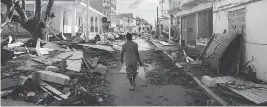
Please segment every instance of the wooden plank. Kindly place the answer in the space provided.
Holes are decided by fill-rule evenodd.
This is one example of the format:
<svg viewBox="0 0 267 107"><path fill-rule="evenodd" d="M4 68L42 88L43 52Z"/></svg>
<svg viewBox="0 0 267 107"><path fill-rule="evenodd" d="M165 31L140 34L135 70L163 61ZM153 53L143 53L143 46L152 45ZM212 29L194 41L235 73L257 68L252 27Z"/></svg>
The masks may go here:
<svg viewBox="0 0 267 107"><path fill-rule="evenodd" d="M99 50L104 50L112 52L116 51L110 46L102 45L97 45L83 44L78 44L78 45L91 47L92 48L101 49Z"/></svg>
<svg viewBox="0 0 267 107"><path fill-rule="evenodd" d="M209 96L213 98L221 104L221 105L226 106L229 104L226 102L214 93L207 87L198 79L194 76L193 77L193 78L200 87L207 93L208 93Z"/></svg>
<svg viewBox="0 0 267 107"><path fill-rule="evenodd" d="M68 104L76 100L77 100L78 97L76 96L74 96L67 99L65 99L58 101L54 102L48 105L49 106L63 106Z"/></svg>
<svg viewBox="0 0 267 107"><path fill-rule="evenodd" d="M60 53L57 55L55 55L53 59L56 60L60 61L61 60L65 58L66 58L72 54L74 55L67 59L70 60L76 60L84 58L83 57L83 52L81 51L69 51L71 52L66 52Z"/></svg>
<svg viewBox="0 0 267 107"><path fill-rule="evenodd" d="M59 96L64 99L68 99L68 96L67 96L56 89L50 85L44 82L45 81L40 81L40 85L45 88L49 90L55 94Z"/></svg>
<svg viewBox="0 0 267 107"><path fill-rule="evenodd" d="M87 69L90 69L90 65L89 67L88 63L85 58L82 58L83 62L86 66Z"/></svg>
<svg viewBox="0 0 267 107"><path fill-rule="evenodd" d="M41 86L40 85L41 89L42 89L49 94L53 96L51 97L53 97L58 100L62 100L62 99L58 97L53 95L50 91L47 91L49 90L45 88Z"/></svg>
<svg viewBox="0 0 267 107"><path fill-rule="evenodd" d="M32 60L45 65L52 65L52 61L49 59L45 59L48 57L40 56L39 57L35 57L29 58Z"/></svg>
<svg viewBox="0 0 267 107"><path fill-rule="evenodd" d="M23 51L24 52L25 51L26 53L28 48L29 51L36 51L36 48L29 48L29 47L26 49L25 47L12 47L7 49L10 49L8 50L19 51Z"/></svg>

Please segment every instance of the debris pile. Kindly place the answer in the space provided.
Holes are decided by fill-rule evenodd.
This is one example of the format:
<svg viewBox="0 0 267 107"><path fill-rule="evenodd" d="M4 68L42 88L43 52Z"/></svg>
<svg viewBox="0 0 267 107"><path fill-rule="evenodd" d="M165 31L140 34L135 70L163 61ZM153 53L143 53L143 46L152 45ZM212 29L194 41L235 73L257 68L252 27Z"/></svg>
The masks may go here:
<svg viewBox="0 0 267 107"><path fill-rule="evenodd" d="M1 95L2 101L9 102L19 102L30 103L34 105L47 105L51 106L72 105L72 106L79 105L92 105L103 102L105 95L101 95L95 88L103 87L105 83L105 75L109 67L115 66L116 59L114 59L114 49L107 45L84 44L80 44L80 40L73 42L68 41L52 42L43 41L39 39L36 41L29 41L20 46L12 47L4 47L10 51L19 51L20 53L14 58L5 62L4 66L1 66Z"/></svg>

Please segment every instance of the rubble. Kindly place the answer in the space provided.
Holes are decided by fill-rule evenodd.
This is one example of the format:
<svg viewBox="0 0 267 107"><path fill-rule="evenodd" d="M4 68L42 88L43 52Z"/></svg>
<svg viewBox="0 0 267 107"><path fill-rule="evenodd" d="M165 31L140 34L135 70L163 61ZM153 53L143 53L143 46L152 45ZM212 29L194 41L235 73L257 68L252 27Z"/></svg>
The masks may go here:
<svg viewBox="0 0 267 107"><path fill-rule="evenodd" d="M11 47L1 49L8 49L12 51L17 50L17 57L13 59L9 59L4 62L6 66L1 66L2 81L1 94L2 101L4 100L15 104L9 104L14 106L17 101L24 103L28 101L30 105L47 105L51 106L70 105L92 105L103 102L105 99L101 98L98 92L93 89L102 86L105 82L103 76L108 70L108 67L114 65L114 58L112 54L115 50L110 46L106 45L84 44L81 45L82 40L77 40L82 37L77 37L75 41L72 39L66 38L70 41L56 41L50 42L41 40L35 41L31 39L23 44L15 45Z"/></svg>
<svg viewBox="0 0 267 107"><path fill-rule="evenodd" d="M67 85L68 84L70 79L69 77L62 74L56 73L49 71L37 71L38 75L40 79L41 80L42 80L55 83L63 85Z"/></svg>

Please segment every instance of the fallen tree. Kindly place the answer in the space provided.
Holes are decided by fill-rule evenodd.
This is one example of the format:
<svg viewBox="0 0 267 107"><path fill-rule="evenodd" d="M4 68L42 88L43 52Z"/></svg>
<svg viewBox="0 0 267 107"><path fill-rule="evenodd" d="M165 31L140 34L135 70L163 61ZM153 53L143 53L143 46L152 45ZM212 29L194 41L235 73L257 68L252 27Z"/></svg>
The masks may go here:
<svg viewBox="0 0 267 107"><path fill-rule="evenodd" d="M20 5L20 0L1 0L1 3L6 5L7 6L7 10L4 15L2 12L1 15L1 28L11 21L15 22L19 24L24 28L31 33L33 39L37 40L39 38L43 38L45 34L45 29L44 29L47 22L49 22L50 19L54 17L53 16L51 13L51 10L53 6L54 2L54 0L49 0L46 10L44 19L41 19L42 14L41 3L42 5L42 0L35 0L35 10L34 17L30 18L29 18L30 16L26 13L25 8L25 0L21 0L21 4ZM19 14L14 14L14 12L15 11Z"/></svg>

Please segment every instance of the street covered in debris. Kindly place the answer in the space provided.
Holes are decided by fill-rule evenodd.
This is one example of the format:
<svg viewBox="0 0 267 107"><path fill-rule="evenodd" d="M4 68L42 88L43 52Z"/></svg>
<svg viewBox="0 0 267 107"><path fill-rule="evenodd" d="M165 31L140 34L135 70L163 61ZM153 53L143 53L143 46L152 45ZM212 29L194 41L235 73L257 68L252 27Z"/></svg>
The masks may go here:
<svg viewBox="0 0 267 107"><path fill-rule="evenodd" d="M267 14L264 10L267 4L267 0L139 0L1 0L1 106L267 106L267 78L266 74L267 36L263 32L267 24Z"/></svg>
<svg viewBox="0 0 267 107"><path fill-rule="evenodd" d="M146 39L139 39L133 40L138 43L141 57L146 67L146 81L138 78L136 91L132 92L128 91L128 82L125 73L121 72L122 64L118 61L119 57L120 48L111 48L114 47L119 47L126 40L120 40L114 41L113 46L103 45L99 45L103 48L93 48L88 45L73 43L71 50L59 50L60 45L54 43L47 43L52 47L47 47L47 49L53 49L52 53L50 54L39 56L33 56L30 54L21 55L16 59L7 61L6 68L2 68L2 89L2 103L9 102L5 105L13 105L12 101L9 100L30 102L37 105L69 105L73 106L78 105L155 105L205 105L208 98L198 87L191 77L185 74L182 69L175 67L169 57L166 56L163 52L156 50L154 45Z"/></svg>

